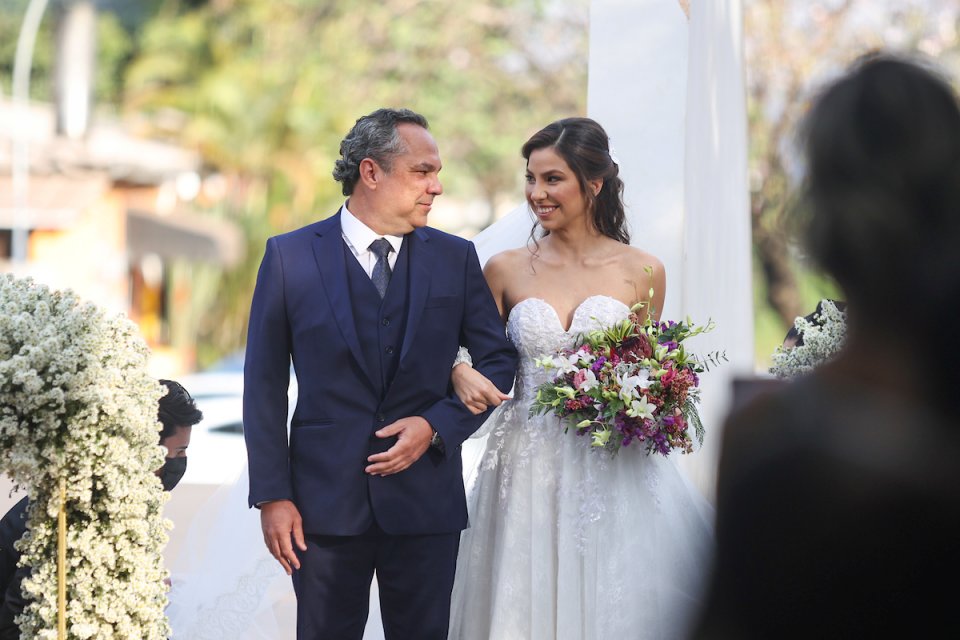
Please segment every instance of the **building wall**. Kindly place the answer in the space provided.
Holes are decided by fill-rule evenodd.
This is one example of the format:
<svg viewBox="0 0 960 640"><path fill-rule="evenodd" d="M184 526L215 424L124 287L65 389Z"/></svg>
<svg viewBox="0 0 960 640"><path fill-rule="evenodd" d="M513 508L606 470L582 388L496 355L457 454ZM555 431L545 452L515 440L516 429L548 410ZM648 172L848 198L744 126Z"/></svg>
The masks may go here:
<svg viewBox="0 0 960 640"><path fill-rule="evenodd" d="M114 190L108 190L97 200L85 207L72 225L63 229L36 229L31 233L28 252L31 269L44 283L56 288L71 288L82 298L116 312L128 312L129 282L126 251L126 208L122 197Z"/></svg>

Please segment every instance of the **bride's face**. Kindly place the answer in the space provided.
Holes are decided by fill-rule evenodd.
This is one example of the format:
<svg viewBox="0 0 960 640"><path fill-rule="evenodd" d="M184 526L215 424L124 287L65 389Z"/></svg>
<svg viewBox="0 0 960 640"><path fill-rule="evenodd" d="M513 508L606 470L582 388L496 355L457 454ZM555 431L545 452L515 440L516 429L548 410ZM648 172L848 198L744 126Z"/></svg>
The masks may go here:
<svg viewBox="0 0 960 640"><path fill-rule="evenodd" d="M576 175L563 158L551 146L533 151L528 159L526 177L526 198L532 210L546 230L562 228L587 215L588 204ZM595 186L591 181L591 189Z"/></svg>

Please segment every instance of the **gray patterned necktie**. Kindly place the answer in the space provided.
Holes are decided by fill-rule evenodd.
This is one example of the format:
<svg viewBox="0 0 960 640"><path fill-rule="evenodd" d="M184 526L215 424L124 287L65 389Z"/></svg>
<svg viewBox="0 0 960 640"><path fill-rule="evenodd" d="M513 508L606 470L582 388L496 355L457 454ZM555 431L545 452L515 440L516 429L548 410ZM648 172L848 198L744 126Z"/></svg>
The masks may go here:
<svg viewBox="0 0 960 640"><path fill-rule="evenodd" d="M389 241L384 238L380 238L370 243L369 250L378 257L371 275L372 281L379 293L382 299L385 295L392 272L388 259L389 254L393 249Z"/></svg>

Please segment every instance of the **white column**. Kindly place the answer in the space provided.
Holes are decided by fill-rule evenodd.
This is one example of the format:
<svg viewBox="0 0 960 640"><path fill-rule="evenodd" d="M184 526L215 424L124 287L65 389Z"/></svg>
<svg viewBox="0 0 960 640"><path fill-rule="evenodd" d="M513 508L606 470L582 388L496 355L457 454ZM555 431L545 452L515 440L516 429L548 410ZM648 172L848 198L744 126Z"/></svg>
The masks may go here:
<svg viewBox="0 0 960 640"><path fill-rule="evenodd" d="M751 270L751 239L747 166L747 123L742 54L742 13L740 0L698 0L691 6L690 49L687 103L685 178L686 214L684 224L681 306L683 313L699 320L713 319L717 324L716 330L697 339L697 349L704 352L725 350L730 361L702 377L702 417L708 433L703 449L685 465L696 483L712 496L722 423L730 405L732 378L754 373L753 304Z"/></svg>
<svg viewBox="0 0 960 640"><path fill-rule="evenodd" d="M703 449L693 456L677 456L682 466L705 494L712 497L721 423L729 405L730 381L735 374L753 371L753 336L748 195L746 172L746 125L741 48L741 9L739 0L693 0L688 19L679 0L593 0L591 7L588 114L606 128L619 158L632 234L632 243L656 254L667 269L667 292L663 318L692 318L695 322L717 321L716 331L696 339L697 352L725 350L731 361L703 376L701 413L708 433Z"/></svg>
<svg viewBox="0 0 960 640"><path fill-rule="evenodd" d="M663 317L678 317L681 302L684 189L684 134L688 55L688 21L678 0L592 0L590 14L590 44L588 78L588 116L596 120L606 129L617 157L625 187L624 193L633 244L653 253L664 262L667 276L667 290Z"/></svg>

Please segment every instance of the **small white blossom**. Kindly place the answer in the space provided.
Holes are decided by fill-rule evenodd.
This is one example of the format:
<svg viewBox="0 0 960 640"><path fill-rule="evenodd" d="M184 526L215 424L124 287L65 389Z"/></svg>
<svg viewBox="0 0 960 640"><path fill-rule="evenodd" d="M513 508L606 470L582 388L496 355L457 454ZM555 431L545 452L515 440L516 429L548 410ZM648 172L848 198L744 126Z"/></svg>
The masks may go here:
<svg viewBox="0 0 960 640"><path fill-rule="evenodd" d="M824 299L820 304L821 311L818 315L819 323L812 323L801 317L796 319L795 327L803 339L803 343L789 348L777 347L772 356L772 364L770 371L777 377L783 379L793 378L810 373L817 367L835 357L844 344L846 336L846 314L838 309L834 303Z"/></svg>
<svg viewBox="0 0 960 640"><path fill-rule="evenodd" d="M570 361L575 364L579 361L588 365L593 363L596 359L595 355L585 348L580 348L570 357Z"/></svg>

